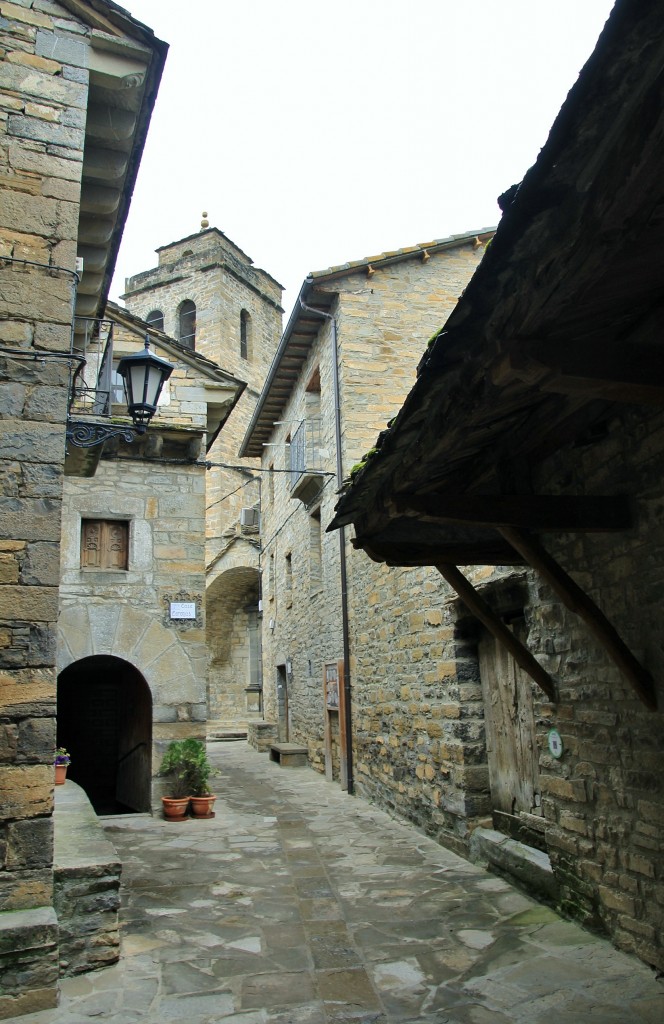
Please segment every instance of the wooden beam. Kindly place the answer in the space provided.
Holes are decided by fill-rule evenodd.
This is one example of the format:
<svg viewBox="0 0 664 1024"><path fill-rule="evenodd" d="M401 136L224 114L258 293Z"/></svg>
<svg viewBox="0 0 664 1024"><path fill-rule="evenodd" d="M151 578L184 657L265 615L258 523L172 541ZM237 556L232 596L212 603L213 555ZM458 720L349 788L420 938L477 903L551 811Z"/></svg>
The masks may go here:
<svg viewBox="0 0 664 1024"><path fill-rule="evenodd" d="M390 540L384 540L379 536L370 536L352 539L353 546L364 551L372 560L392 566L434 566L439 564L466 565L498 565L503 566L514 565L519 566L523 565L523 559L511 546L501 541L499 537L492 543L465 543L453 539L448 543L421 542Z"/></svg>
<svg viewBox="0 0 664 1024"><path fill-rule="evenodd" d="M520 347L503 354L492 368L491 377L494 384L502 387L516 380L545 392L584 396L590 399L658 405L664 403L664 363L660 347L624 344L620 346L599 346L595 343L583 342L574 348L525 342Z"/></svg>
<svg viewBox="0 0 664 1024"><path fill-rule="evenodd" d="M557 699L553 680L543 667L539 664L531 653L493 611L468 580L460 571L457 566L439 564L436 568L471 612L512 655L519 666L525 671L554 703Z"/></svg>
<svg viewBox="0 0 664 1024"><path fill-rule="evenodd" d="M611 497L543 495L494 495L442 494L428 493L424 495L412 494L398 494L395 499L397 512L414 511L436 520L494 527L510 526L552 531L572 531L576 532L618 530L631 527L632 519L628 496L619 495Z"/></svg>
<svg viewBox="0 0 664 1024"><path fill-rule="evenodd" d="M642 701L651 710L657 710L653 678L634 656L604 614L591 599L571 578L535 538L524 532L510 528L501 528L500 533L528 563L544 577L566 606L584 620L595 637L631 684Z"/></svg>

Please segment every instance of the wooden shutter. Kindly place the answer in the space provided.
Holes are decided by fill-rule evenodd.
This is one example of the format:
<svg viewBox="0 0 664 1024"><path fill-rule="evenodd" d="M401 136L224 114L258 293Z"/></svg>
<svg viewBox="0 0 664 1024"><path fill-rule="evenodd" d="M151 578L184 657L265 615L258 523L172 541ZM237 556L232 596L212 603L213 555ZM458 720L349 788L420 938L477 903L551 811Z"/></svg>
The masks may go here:
<svg viewBox="0 0 664 1024"><path fill-rule="evenodd" d="M81 568L124 570L128 569L128 523L123 521L83 520L81 538Z"/></svg>

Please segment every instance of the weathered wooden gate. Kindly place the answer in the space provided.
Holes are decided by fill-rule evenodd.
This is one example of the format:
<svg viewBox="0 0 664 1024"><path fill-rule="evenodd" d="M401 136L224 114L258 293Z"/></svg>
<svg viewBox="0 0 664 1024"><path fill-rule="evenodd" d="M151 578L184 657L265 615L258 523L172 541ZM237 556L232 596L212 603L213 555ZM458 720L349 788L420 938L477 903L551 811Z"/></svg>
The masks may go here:
<svg viewBox="0 0 664 1024"><path fill-rule="evenodd" d="M539 757L536 740L532 696L532 681L518 666L508 651L491 636L486 633L479 643L479 657L485 713L486 744L494 823L500 830L515 834L520 821L526 828L538 828L541 806L538 763ZM518 633L526 633L522 618L511 626Z"/></svg>

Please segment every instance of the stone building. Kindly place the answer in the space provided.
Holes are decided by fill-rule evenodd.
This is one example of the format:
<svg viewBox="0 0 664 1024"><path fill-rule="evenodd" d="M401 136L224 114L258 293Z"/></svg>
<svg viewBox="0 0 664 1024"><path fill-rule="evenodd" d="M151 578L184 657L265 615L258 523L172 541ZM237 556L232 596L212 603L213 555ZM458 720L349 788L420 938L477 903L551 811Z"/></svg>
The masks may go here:
<svg viewBox="0 0 664 1024"><path fill-rule="evenodd" d="M228 423L205 456L210 464L206 480L206 566L207 638L210 660L209 716L221 730L245 729L247 721L261 716L261 686L258 612L259 590L259 532L260 476L252 471L260 462L238 463L238 450L275 351L281 331L281 286L266 272L254 267L250 258L226 236L203 219L201 232L159 248L159 266L127 279L124 298L130 310L178 339L182 345L223 366L247 383Z"/></svg>
<svg viewBox="0 0 664 1024"><path fill-rule="evenodd" d="M104 0L16 0L2 5L0 24L0 107L3 130L0 152L0 662L1 693L0 814L0 975L0 1016L7 1017L53 1005L57 999L58 923L53 904L53 762L56 696L55 633L58 603L61 515L70 370L77 366L80 335L73 328L75 315L98 317L105 301L167 48L120 7Z"/></svg>
<svg viewBox="0 0 664 1024"><path fill-rule="evenodd" d="M325 532L332 516L338 483L369 447L378 429L396 413L411 382L419 355L421 336L439 328L480 261L491 231L447 238L314 273L305 279L242 446L241 455L262 459L262 605L265 718L277 725L278 739L306 747L310 764L353 789L353 750L362 773L370 770L357 745L357 731L365 729L365 721L343 703L350 675L355 690L394 675L404 641L422 649L415 675L428 680L430 636L393 635L382 629L369 664L363 658L368 633L375 629L376 603L385 572L368 572L363 558L347 550L347 542ZM400 571L391 581L404 610L404 624L413 627L408 604L421 586L436 585L433 572L414 574L406 589ZM402 743L402 737L394 730L390 742Z"/></svg>
<svg viewBox="0 0 664 1024"><path fill-rule="evenodd" d="M470 786L479 777L478 809L492 815L495 830L477 828L470 842L481 855L504 867L511 844L504 832L535 842L550 860L550 894L565 912L607 930L617 944L659 968L664 968L664 879L661 854L664 837L663 645L660 619L664 562L663 504L664 436L662 373L662 181L664 29L659 2L618 0L600 39L552 128L549 140L521 183L500 198L504 214L493 242L459 303L422 357L417 381L396 418L341 499L333 526L354 526L356 547L387 566L436 566L452 588L438 609L440 642L448 669L437 690L459 726L484 720L482 732L458 730L458 758ZM431 785L444 794L449 783L442 754L452 730L444 728L440 747L431 732L428 706L415 707L422 753L432 757ZM400 713L389 694L376 692L386 732ZM541 793L541 819L528 808L536 785ZM396 607L379 628L400 622ZM431 596L421 591L425 623Z"/></svg>
<svg viewBox="0 0 664 1024"><path fill-rule="evenodd" d="M206 737L208 665L205 631L205 531L206 453L236 405L245 385L197 352L179 344L121 308L109 302L99 339L86 354L95 380L103 346L111 345L113 362L141 349L147 332L155 355L168 360L174 368L162 391L157 414L143 438L107 440L94 477L66 475L63 497L58 655L58 742L73 755L69 776L83 787L98 814L124 810L149 811L153 805L152 780L167 741L189 736ZM123 399L122 388L114 396L114 424Z"/></svg>

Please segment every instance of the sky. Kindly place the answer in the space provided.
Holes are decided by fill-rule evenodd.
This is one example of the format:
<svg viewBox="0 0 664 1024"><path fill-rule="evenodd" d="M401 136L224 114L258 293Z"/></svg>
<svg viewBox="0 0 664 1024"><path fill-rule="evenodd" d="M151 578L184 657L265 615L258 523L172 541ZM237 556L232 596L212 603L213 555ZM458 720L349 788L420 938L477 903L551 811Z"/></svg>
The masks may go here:
<svg viewBox="0 0 664 1024"><path fill-rule="evenodd" d="M521 179L534 162L557 113L592 50L614 0L334 0L122 0L129 12L171 45L116 268L111 298L119 299L126 277L157 265L154 249L200 230L201 213L286 288L283 304L288 315L308 272L383 252L498 224L497 196Z"/></svg>

